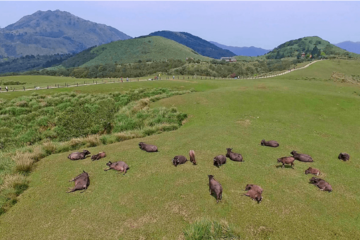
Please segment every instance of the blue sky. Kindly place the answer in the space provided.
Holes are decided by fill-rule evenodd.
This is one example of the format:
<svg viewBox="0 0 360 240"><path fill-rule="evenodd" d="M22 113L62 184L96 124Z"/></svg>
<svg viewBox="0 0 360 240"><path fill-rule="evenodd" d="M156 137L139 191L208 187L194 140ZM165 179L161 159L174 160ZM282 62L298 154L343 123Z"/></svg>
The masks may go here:
<svg viewBox="0 0 360 240"><path fill-rule="evenodd" d="M138 2L102 2L86 1L76 2L72 1L62 2L46 2L42 1L32 2L6 2L0 1L0 27L2 28L17 21L23 16L32 14L39 10L60 10L69 12L84 19L111 26L133 37L144 35L160 30L185 31L209 41L213 41L232 46L253 46L271 49L286 41L307 36L318 36L333 43L337 43L348 40L355 41L360 41L360 2L242 2L188 2Z"/></svg>

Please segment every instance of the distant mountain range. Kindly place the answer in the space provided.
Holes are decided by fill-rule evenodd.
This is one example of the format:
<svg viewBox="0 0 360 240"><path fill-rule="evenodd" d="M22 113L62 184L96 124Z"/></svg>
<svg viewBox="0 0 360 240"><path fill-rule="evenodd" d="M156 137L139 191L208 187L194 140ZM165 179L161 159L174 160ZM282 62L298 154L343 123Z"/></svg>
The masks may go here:
<svg viewBox="0 0 360 240"><path fill-rule="evenodd" d="M0 59L10 57L18 57L28 55L43 55L76 53L95 45L99 45L119 40L131 39L131 37L123 33L112 27L85 20L75 16L67 12L58 10L54 11L38 11L31 15L25 16L15 23L4 28L0 29Z"/></svg>
<svg viewBox="0 0 360 240"><path fill-rule="evenodd" d="M355 54L360 54L360 42L344 41L346 42L343 42L336 44L335 45L341 48L350 52L357 53Z"/></svg>
<svg viewBox="0 0 360 240"><path fill-rule="evenodd" d="M222 57L231 57L236 55L236 54L228 50L223 49L199 37L198 37L186 32L161 31L157 31L157 32L150 33L149 36L159 36L170 39L186 46L194 50L201 55L217 59L219 59Z"/></svg>
<svg viewBox="0 0 360 240"><path fill-rule="evenodd" d="M212 41L209 42L223 49L229 50L239 56L251 56L251 57L263 55L269 52L271 50L268 50L251 46L252 47L240 47L228 46Z"/></svg>

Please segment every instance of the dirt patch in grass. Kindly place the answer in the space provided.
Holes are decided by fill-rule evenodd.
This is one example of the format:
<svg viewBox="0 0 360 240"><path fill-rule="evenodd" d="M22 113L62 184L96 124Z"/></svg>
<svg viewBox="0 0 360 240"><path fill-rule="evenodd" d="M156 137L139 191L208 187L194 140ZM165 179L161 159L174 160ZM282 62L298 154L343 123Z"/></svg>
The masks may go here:
<svg viewBox="0 0 360 240"><path fill-rule="evenodd" d="M123 224L127 227L131 229L141 228L142 227L147 224L151 223L155 223L157 222L157 218L156 217L149 214L147 214L137 219L129 219Z"/></svg>
<svg viewBox="0 0 360 240"><path fill-rule="evenodd" d="M254 239L269 239L271 234L273 233L273 230L271 228L264 226L248 226L247 230L248 228L249 235L254 237Z"/></svg>
<svg viewBox="0 0 360 240"><path fill-rule="evenodd" d="M243 126L248 127L250 124L251 126L251 121L248 119L244 119L246 120L240 120L235 122Z"/></svg>
<svg viewBox="0 0 360 240"><path fill-rule="evenodd" d="M193 117L193 115L188 116L186 119L185 118L182 122L182 125L186 124L189 120L189 119Z"/></svg>
<svg viewBox="0 0 360 240"><path fill-rule="evenodd" d="M257 89L266 89L268 88L264 85L266 84L260 84L255 87Z"/></svg>

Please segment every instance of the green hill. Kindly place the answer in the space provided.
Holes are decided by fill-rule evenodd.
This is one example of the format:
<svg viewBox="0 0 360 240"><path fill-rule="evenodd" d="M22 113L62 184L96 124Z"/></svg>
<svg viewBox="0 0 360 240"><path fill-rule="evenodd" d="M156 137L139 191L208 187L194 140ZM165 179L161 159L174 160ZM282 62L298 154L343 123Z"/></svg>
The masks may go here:
<svg viewBox="0 0 360 240"><path fill-rule="evenodd" d="M289 57L294 57L301 58L302 53L305 53L307 59L311 54L313 58L317 58L321 56L339 56L356 58L360 56L357 54L351 53L336 46L327 41L320 38L320 37L315 36L313 37L307 37L301 38L294 40L288 41L280 45L264 56L269 59L279 59Z"/></svg>
<svg viewBox="0 0 360 240"><path fill-rule="evenodd" d="M155 36L151 37L144 37L114 42L96 47L90 50L86 50L65 61L62 65L66 67L89 66L112 63L132 63L142 61L164 61L168 59L175 59L186 60L186 58L191 58L203 60L210 60L210 58L201 55L189 48L174 41L162 37Z"/></svg>
<svg viewBox="0 0 360 240"><path fill-rule="evenodd" d="M165 37L165 38L173 40L190 48L194 50L202 55L217 59L219 59L222 57L231 57L237 55L229 50L225 49L224 49L218 46L199 37L193 35L186 32L159 31L148 34L151 36L158 36Z"/></svg>

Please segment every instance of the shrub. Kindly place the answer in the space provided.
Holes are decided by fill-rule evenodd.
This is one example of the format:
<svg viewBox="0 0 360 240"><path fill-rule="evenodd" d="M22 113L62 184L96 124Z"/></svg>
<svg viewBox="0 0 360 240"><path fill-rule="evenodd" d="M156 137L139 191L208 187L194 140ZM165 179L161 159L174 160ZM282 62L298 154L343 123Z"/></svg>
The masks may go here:
<svg viewBox="0 0 360 240"><path fill-rule="evenodd" d="M236 239L240 239L240 237L239 233L235 231L233 227L230 227L226 221L221 221L220 223L216 221L212 221L208 219L201 219L190 225L184 230L184 236L186 240L204 240L227 239L231 240L230 239L234 240Z"/></svg>

